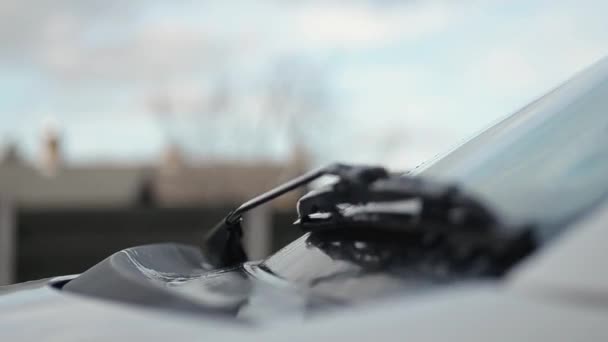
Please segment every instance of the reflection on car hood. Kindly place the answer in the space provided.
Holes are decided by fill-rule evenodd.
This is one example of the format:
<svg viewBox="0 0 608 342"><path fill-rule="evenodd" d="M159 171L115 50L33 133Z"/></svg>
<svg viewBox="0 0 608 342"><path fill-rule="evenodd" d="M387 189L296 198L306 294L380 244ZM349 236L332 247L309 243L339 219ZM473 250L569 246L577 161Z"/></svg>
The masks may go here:
<svg viewBox="0 0 608 342"><path fill-rule="evenodd" d="M338 294L343 288L342 283L335 285L329 282L323 286L316 285L308 287L297 286L271 274L260 268L258 263L248 263L229 269L211 269L207 267L203 256L196 247L173 244L162 244L131 248L117 253L113 255L63 286L63 291L80 294L102 299L188 313L220 315L226 318L236 318L247 321L273 320L286 314L297 317L306 317L316 312L354 303L357 298L346 299ZM378 290L374 297L390 294ZM353 281L357 280L357 274L349 274ZM411 292L418 294L421 290L411 288ZM406 283L402 288L408 288Z"/></svg>
<svg viewBox="0 0 608 342"><path fill-rule="evenodd" d="M291 285L258 269L256 263L250 263L227 269L214 270L205 267L205 260L197 248L189 246L173 244L159 244L132 248L118 252L63 286L63 291L85 295L103 299L184 312L219 315L250 320L269 319L287 312L297 315L305 315L313 310L335 306L335 302L312 295L305 290Z"/></svg>

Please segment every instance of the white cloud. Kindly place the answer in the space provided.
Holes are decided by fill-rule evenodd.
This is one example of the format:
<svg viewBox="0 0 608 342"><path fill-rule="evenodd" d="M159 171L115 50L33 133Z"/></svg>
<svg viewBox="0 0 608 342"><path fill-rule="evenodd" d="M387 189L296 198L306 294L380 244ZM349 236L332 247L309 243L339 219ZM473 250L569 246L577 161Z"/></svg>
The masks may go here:
<svg viewBox="0 0 608 342"><path fill-rule="evenodd" d="M468 73L480 79L478 87L490 92L503 93L507 95L522 93L526 93L530 96L538 95L564 81L578 71L603 57L608 51L608 38L603 33L605 28L603 11L597 12L579 4L557 3L553 6L542 7L539 12L522 19L512 31L512 34L497 36L493 45L481 47L479 57L471 62Z"/></svg>
<svg viewBox="0 0 608 342"><path fill-rule="evenodd" d="M472 67L471 77L478 78L478 82L492 88L494 91L502 93L509 92L524 92L530 88L531 84L538 81L539 76L539 72L527 58L519 50L501 47L489 51L486 56L484 56L480 62Z"/></svg>
<svg viewBox="0 0 608 342"><path fill-rule="evenodd" d="M339 3L330 2L325 4L315 3L294 8L293 31L298 43L313 48L329 49L338 48L359 49L379 47L392 43L400 43L422 39L427 36L441 31L447 27L452 16L455 12L447 2L433 2L424 2L407 3L396 8L392 6L386 7L373 6L361 2Z"/></svg>
<svg viewBox="0 0 608 342"><path fill-rule="evenodd" d="M417 61L416 65L405 63L382 64L350 71L348 76L342 83L350 92L349 109L361 114L361 125L366 128L361 134L362 140L375 147L370 149L367 156L380 155L385 150L381 139L395 127L403 131L403 139L388 159L397 165L413 166L461 141L480 129L517 109L546 92L608 52L608 38L603 33L607 28L601 11L594 11L587 7L562 2L538 7L523 17L497 20L494 26L481 26L490 15L498 16L496 6L489 3L483 8L470 11L466 25L456 21L450 22L443 30L459 32L460 36L448 55L438 55L428 61ZM437 46L449 44L439 36L428 37L427 44ZM428 72L435 69L441 72Z"/></svg>
<svg viewBox="0 0 608 342"><path fill-rule="evenodd" d="M496 2L419 1L381 5L373 1L328 1L243 3L211 2L178 3L106 1L103 6L80 0L41 0L37 2L9 0L0 3L0 19L6 28L0 30L0 52L8 52L50 84L48 89L41 89L40 96L57 96L63 98L37 102L56 104L46 110L63 112L67 115L86 115L82 108L93 105L105 119L146 112L144 100L148 92L167 87L185 107L197 107L207 84L223 73L233 76L246 89L257 88L260 71L279 60L297 58L355 60L351 66L336 65L334 72L348 67L348 74L335 82L348 89L340 107L352 116L370 116L370 120L352 121L353 131L376 131L364 136L367 146L380 142L368 150L368 156L382 154L382 142L384 132L396 127L405 131L403 154L411 164L478 128L481 121L489 122L538 95L607 52L608 40L603 10L590 8L569 0L533 7L513 16ZM258 112L259 100L246 93L248 99L240 110ZM333 156L349 152L344 147L333 152ZM398 52L403 60L386 56ZM428 49L420 54L418 43ZM132 95L132 102L124 100Z"/></svg>

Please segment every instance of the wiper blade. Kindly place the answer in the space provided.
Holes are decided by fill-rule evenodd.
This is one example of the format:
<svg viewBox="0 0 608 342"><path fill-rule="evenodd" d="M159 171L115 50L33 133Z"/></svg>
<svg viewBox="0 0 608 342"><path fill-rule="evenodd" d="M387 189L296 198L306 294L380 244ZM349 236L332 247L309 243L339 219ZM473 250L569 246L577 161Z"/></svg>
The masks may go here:
<svg viewBox="0 0 608 342"><path fill-rule="evenodd" d="M492 210L475 198L462 192L455 186L436 183L422 178L392 174L380 167L334 164L312 171L285 183L245 203L230 213L207 235L203 244L203 250L215 267L226 267L248 261L241 242L242 232L242 215L246 212L325 175L338 176L338 181L325 189L311 192L298 201L298 225L307 232L332 229L357 229L377 233L379 229L384 231L430 233L448 236L458 243L464 243L480 245L510 260L529 252L533 247L529 233L522 239L520 232L528 232L528 229L506 229ZM518 236L512 237L514 230Z"/></svg>
<svg viewBox="0 0 608 342"><path fill-rule="evenodd" d="M406 217L410 217L413 223L433 221L451 226L460 226L472 229L479 229L497 225L499 221L494 212L474 197L460 191L456 186L437 183L422 178L400 175L380 178L368 184L359 184L353 186L339 182L332 186L324 189L312 192L301 198L298 204L299 224L315 229L319 224L335 224L350 221L364 221L368 223L375 221L396 219L399 224L403 224Z"/></svg>
<svg viewBox="0 0 608 342"><path fill-rule="evenodd" d="M337 163L310 171L248 201L232 211L206 235L203 241L202 250L212 264L217 267L227 267L247 261L247 256L243 248L241 240L243 234L241 222L244 213L313 181L321 177L328 175L338 176L342 184L368 184L380 178L386 177L388 173L383 167L355 166Z"/></svg>

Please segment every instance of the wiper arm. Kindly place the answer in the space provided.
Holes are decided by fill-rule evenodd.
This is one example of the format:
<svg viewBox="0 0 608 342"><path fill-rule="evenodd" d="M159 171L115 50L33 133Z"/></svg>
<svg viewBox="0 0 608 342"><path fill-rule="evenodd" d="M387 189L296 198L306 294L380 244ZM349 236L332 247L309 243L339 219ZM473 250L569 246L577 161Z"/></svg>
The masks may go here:
<svg viewBox="0 0 608 342"><path fill-rule="evenodd" d="M341 181L351 184L368 184L380 178L385 178L388 174L384 168L379 167L361 166L354 166L342 164L331 164L331 165L310 171L270 190L246 202L230 213L224 220L228 223L233 223L239 220L245 212L257 207L299 187L307 184L325 175L332 175L340 177Z"/></svg>
<svg viewBox="0 0 608 342"><path fill-rule="evenodd" d="M379 230L403 232L431 232L443 235L458 235L457 241L462 240L462 236L472 236L465 241L479 243L502 255L503 249L512 250L510 233L504 234L514 229L504 229L495 213L475 198L463 193L455 186L436 183L421 178L391 174L385 168L377 167L334 164L314 170L285 183L245 203L231 212L215 227L207 235L203 244L203 249L214 266L221 267L231 266L247 261L247 256L242 246L242 215L246 212L325 175L333 175L338 177L338 181L324 190L311 192L298 201L298 224L306 231L333 229L361 228L372 233ZM387 206L410 200L409 209L386 210ZM523 249L527 253L529 243ZM515 241L521 241L519 235Z"/></svg>
<svg viewBox="0 0 608 342"><path fill-rule="evenodd" d="M323 176L329 175L338 176L341 183L360 184L367 184L388 175L385 168L364 166L354 166L336 163L310 171L260 195L246 202L231 212L206 235L203 242L203 251L214 266L225 267L235 265L247 261L247 256L243 248L241 240L243 235L241 222L243 214L248 211L309 183Z"/></svg>

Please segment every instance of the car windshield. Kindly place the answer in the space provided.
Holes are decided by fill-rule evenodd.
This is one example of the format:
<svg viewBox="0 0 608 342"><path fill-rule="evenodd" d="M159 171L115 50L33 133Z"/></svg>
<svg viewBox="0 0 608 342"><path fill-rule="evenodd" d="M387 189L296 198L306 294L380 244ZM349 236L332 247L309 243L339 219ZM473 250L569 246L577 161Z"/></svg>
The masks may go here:
<svg viewBox="0 0 608 342"><path fill-rule="evenodd" d="M509 221L516 223L531 223L537 225L540 238L549 238L556 235L567 222L574 219L602 199L608 192L608 79L608 60L604 60L567 83L464 145L420 172L424 176L460 184L469 191L476 193L490 204Z"/></svg>
<svg viewBox="0 0 608 342"><path fill-rule="evenodd" d="M495 209L507 225L533 224L540 243L558 234L572 220L601 201L608 191L608 127L608 60L599 63L550 93L428 166L424 166L414 172L441 181L458 183L468 191L477 195ZM451 256L439 255L419 243L405 246L400 240L398 244L379 243L369 250L371 241L349 241L347 237L326 242L323 246L310 242L311 235L306 235L262 262L261 266L270 272L295 283L303 283L313 288L322 286L334 293L346 295L348 285L355 291L377 292L379 288L395 288L434 284L456 279L461 280L485 275L483 270L463 270L446 263L458 259ZM379 268L360 262L368 258L375 260L382 254L382 250L395 261L378 272ZM421 252L414 255L404 252L415 250ZM364 249L357 252L358 246Z"/></svg>

